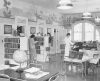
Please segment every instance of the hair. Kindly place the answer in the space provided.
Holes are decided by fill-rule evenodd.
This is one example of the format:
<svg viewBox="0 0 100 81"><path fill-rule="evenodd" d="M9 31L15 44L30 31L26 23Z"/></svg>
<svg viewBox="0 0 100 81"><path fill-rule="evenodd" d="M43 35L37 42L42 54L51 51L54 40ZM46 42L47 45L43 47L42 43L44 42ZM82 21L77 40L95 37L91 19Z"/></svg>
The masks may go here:
<svg viewBox="0 0 100 81"><path fill-rule="evenodd" d="M33 34L29 37L31 38L35 38L35 35Z"/></svg>
<svg viewBox="0 0 100 81"><path fill-rule="evenodd" d="M50 32L49 34L48 32L47 35L51 36Z"/></svg>
<svg viewBox="0 0 100 81"><path fill-rule="evenodd" d="M70 33L67 33L66 36L70 36Z"/></svg>

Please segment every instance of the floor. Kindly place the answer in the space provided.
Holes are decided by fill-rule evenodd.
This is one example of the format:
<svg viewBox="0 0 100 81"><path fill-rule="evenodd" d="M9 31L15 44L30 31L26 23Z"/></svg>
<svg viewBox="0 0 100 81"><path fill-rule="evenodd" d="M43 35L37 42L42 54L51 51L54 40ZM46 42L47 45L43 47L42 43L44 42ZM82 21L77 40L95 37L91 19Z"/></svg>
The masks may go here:
<svg viewBox="0 0 100 81"><path fill-rule="evenodd" d="M51 70L57 70L60 73L60 76L59 79L57 81L100 81L100 74L98 73L98 75L88 75L88 76L86 76L86 79L83 79L79 76L79 74L73 73L72 72L69 72L67 71L67 74L65 74L65 71L66 69L65 69L65 65L63 65L64 68L62 69L62 59L61 59L61 55L60 54L57 54L56 56L54 56L54 58L51 59L55 62L50 61L50 62L45 62L45 63L42 63L44 67L44 69L51 69ZM65 74L65 75L64 74Z"/></svg>

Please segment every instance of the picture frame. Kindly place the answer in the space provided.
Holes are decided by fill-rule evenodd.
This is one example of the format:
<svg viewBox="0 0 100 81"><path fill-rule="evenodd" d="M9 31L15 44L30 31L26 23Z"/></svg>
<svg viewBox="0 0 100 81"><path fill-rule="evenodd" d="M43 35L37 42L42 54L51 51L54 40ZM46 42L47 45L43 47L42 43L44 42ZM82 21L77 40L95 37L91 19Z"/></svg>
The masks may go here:
<svg viewBox="0 0 100 81"><path fill-rule="evenodd" d="M6 25L5 23L4 28L4 34L12 34L12 25Z"/></svg>
<svg viewBox="0 0 100 81"><path fill-rule="evenodd" d="M47 33L50 33L51 35L51 28L47 28Z"/></svg>
<svg viewBox="0 0 100 81"><path fill-rule="evenodd" d="M36 27L30 27L30 34L36 34Z"/></svg>

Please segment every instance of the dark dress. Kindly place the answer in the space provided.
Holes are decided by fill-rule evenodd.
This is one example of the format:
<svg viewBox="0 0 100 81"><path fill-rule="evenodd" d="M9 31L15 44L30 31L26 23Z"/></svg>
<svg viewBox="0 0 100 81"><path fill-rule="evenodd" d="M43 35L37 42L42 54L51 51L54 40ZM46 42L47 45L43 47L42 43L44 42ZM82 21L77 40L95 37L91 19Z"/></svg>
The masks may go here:
<svg viewBox="0 0 100 81"><path fill-rule="evenodd" d="M36 51L35 46L35 42L33 38L30 38L29 41L29 54L30 62L33 62L36 58Z"/></svg>

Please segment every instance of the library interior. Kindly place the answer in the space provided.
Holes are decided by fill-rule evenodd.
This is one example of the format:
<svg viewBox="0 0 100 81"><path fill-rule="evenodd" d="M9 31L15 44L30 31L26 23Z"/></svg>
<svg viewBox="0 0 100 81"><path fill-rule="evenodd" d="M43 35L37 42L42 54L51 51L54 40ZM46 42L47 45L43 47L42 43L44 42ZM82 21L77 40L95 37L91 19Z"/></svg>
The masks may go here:
<svg viewBox="0 0 100 81"><path fill-rule="evenodd" d="M99 81L100 79L100 0L0 0L0 53L0 81Z"/></svg>

